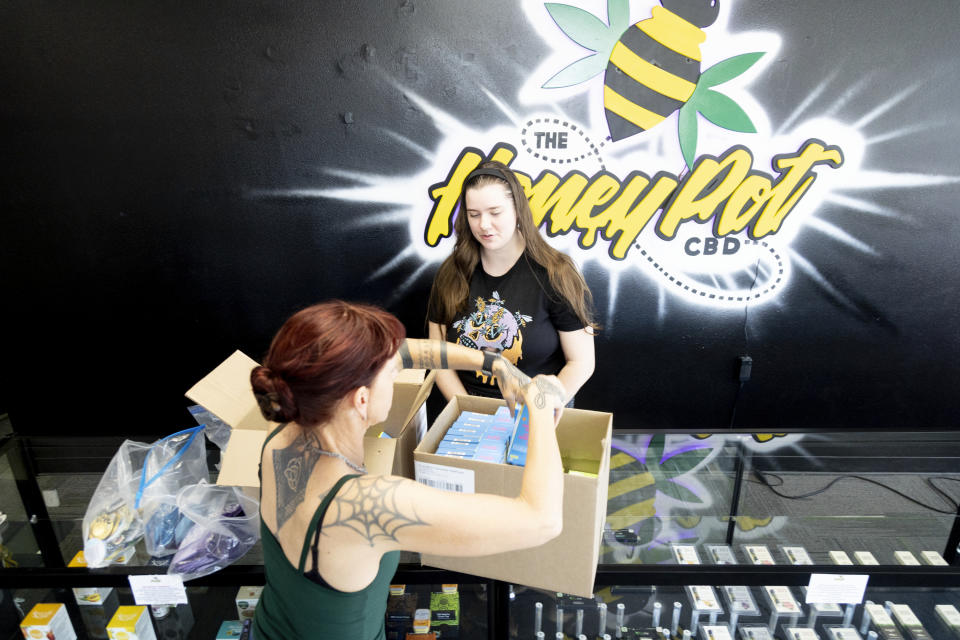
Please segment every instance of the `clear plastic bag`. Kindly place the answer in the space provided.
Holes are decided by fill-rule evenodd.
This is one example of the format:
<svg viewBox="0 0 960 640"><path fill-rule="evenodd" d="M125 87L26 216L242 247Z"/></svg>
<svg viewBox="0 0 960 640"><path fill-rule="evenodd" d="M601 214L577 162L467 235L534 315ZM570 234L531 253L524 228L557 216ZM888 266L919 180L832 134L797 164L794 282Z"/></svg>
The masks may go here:
<svg viewBox="0 0 960 640"><path fill-rule="evenodd" d="M176 504L177 495L182 488L209 480L206 458L206 443L203 425L175 433L153 443L143 464L135 505L142 513L145 546L148 554L154 557L164 557L174 554L192 525L192 521L182 515Z"/></svg>
<svg viewBox="0 0 960 640"><path fill-rule="evenodd" d="M168 569L168 573L181 575L184 581L210 574L236 561L255 545L259 537L259 503L245 495L236 487L212 485L204 483L186 487L177 495L177 508L195 523L178 549Z"/></svg>
<svg viewBox="0 0 960 640"><path fill-rule="evenodd" d="M143 521L135 504L144 464L151 445L129 440L125 440L114 455L88 505L82 524L85 558L89 567L105 567L126 550L139 541L143 534Z"/></svg>
<svg viewBox="0 0 960 640"><path fill-rule="evenodd" d="M215 445L222 451L226 451L232 431L232 427L223 421L217 416L205 408L200 405L193 405L188 407L188 411L198 424L205 427L205 435L209 441Z"/></svg>

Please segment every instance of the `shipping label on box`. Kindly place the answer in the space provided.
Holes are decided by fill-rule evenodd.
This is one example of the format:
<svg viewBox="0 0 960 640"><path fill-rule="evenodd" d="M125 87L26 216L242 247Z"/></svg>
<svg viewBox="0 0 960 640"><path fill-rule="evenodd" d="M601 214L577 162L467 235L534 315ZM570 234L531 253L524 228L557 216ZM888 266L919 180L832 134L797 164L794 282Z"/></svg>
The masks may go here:
<svg viewBox="0 0 960 640"><path fill-rule="evenodd" d="M566 409L556 430L558 442L565 469L564 484L563 531L558 537L538 547L479 557L453 557L422 554L422 564L554 591L592 597L604 521L606 516L612 419L612 414L578 409ZM503 400L468 396L454 396L413 453L418 472L422 464L454 470L446 480L435 479L427 482L446 482L452 486L458 483L448 481L458 471L472 473L475 492L515 497L520 490L524 468L513 465L455 458L436 455L436 450L447 431L463 410L493 414L504 405Z"/></svg>
<svg viewBox="0 0 960 640"><path fill-rule="evenodd" d="M110 640L157 640L147 606L120 606L106 627Z"/></svg>
<svg viewBox="0 0 960 640"><path fill-rule="evenodd" d="M76 640L77 636L73 628L65 606L59 603L41 603L34 606L20 624L21 631L24 637L29 640L47 640L51 638L58 640Z"/></svg>

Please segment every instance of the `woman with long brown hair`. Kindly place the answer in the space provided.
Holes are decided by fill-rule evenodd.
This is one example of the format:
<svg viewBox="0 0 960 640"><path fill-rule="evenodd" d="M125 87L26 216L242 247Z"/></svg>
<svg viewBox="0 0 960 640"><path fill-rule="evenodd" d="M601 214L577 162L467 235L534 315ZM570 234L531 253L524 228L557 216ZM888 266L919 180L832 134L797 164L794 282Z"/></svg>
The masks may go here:
<svg viewBox="0 0 960 640"><path fill-rule="evenodd" d="M263 365L252 370L250 381L264 417L283 424L268 436L261 455L261 528L266 584L253 621L257 640L326 639L382 640L388 589L402 550L448 555L479 556L540 545L558 535L562 528L563 474L554 428L564 395L555 377L539 376L532 381L502 359L491 365L509 405L523 401L530 411L529 449L519 497L444 492L400 477L367 474L363 464L363 437L370 426L385 420L391 406L393 381L401 367L479 370L485 362L481 352L437 341L404 339L404 327L395 317L376 307L333 301L304 309L290 318L275 337Z"/></svg>
<svg viewBox="0 0 960 640"><path fill-rule="evenodd" d="M432 286L428 310L429 338L455 343L486 352L488 364L504 358L528 375L549 374L558 376L569 402L594 371L594 323L591 293L572 259L549 245L537 231L526 195L513 172L500 162L486 160L465 179L454 227L456 236L454 249L438 270ZM458 394L497 396L495 379L489 366L479 373L443 371L437 373L437 385L446 399Z"/></svg>

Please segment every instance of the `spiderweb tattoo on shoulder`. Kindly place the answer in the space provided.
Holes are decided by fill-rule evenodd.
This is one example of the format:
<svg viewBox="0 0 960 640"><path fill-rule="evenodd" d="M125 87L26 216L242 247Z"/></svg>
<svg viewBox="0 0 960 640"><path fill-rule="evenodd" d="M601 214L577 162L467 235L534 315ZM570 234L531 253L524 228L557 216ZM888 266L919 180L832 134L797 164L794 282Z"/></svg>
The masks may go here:
<svg viewBox="0 0 960 640"><path fill-rule="evenodd" d="M396 492L403 480L386 478L379 476L366 476L347 483L330 505L329 512L333 517L332 521L324 524L321 531L325 533L332 527L347 527L363 537L371 547L380 539L397 542L396 534L401 528L428 525L414 513L408 514L401 512L397 505Z"/></svg>

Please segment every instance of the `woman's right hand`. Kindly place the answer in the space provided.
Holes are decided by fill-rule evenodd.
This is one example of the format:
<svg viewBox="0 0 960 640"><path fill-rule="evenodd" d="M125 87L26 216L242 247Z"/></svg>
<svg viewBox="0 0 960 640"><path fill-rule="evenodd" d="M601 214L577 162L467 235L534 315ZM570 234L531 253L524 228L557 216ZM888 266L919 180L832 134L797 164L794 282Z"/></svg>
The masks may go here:
<svg viewBox="0 0 960 640"><path fill-rule="evenodd" d="M522 395L525 402L531 409L552 410L554 415L555 425L559 420L566 402L566 392L560 380L555 375L545 375L541 374L534 377L522 390Z"/></svg>

